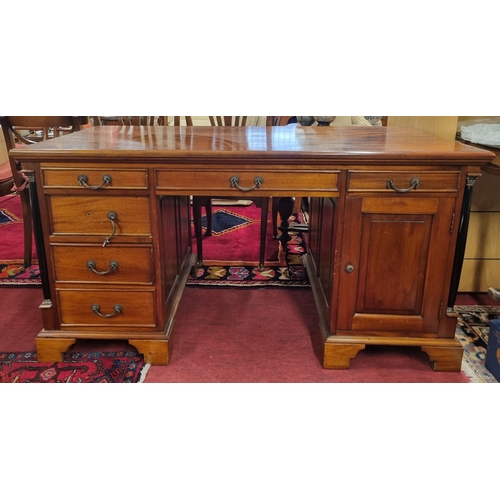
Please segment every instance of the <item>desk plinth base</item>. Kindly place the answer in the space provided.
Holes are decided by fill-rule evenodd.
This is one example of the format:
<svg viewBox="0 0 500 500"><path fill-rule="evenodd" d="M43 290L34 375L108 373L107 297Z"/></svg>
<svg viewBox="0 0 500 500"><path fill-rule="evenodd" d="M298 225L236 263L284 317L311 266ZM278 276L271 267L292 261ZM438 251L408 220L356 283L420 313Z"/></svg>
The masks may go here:
<svg viewBox="0 0 500 500"><path fill-rule="evenodd" d="M71 338L44 338L39 335L36 339L36 344L37 358L38 362L46 363L61 362L63 359L63 355L71 345L75 343L77 339Z"/></svg>
<svg viewBox="0 0 500 500"><path fill-rule="evenodd" d="M64 354L71 345L75 344L78 339L89 339L88 335L82 336L68 332L42 331L36 339L37 360L40 362L50 363L63 361ZM145 363L153 365L168 365L171 357L172 343L172 338L166 339L164 337L160 339L106 339L109 340L127 340L129 344L137 349L139 353L143 354ZM98 340L106 340L101 338Z"/></svg>
<svg viewBox="0 0 500 500"><path fill-rule="evenodd" d="M434 371L455 372L460 372L462 363L463 348L459 341L455 339L438 339L416 338L404 337L400 338L388 337L350 336L329 336L325 343L324 347L323 368L328 369L348 369L350 365L350 360L352 359L369 344L374 345L413 346L420 347L422 351L428 354Z"/></svg>

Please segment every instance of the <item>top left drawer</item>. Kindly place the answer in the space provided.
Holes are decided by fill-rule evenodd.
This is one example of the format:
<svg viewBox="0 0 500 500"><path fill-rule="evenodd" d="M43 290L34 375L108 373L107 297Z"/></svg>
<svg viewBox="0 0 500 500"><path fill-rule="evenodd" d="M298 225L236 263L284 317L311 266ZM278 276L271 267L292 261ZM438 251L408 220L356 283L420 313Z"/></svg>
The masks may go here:
<svg viewBox="0 0 500 500"><path fill-rule="evenodd" d="M146 169L128 169L98 168L84 167L80 168L48 167L46 166L41 168L42 181L44 188L56 189L59 188L75 188L85 190L89 190L138 189L148 189L148 173Z"/></svg>

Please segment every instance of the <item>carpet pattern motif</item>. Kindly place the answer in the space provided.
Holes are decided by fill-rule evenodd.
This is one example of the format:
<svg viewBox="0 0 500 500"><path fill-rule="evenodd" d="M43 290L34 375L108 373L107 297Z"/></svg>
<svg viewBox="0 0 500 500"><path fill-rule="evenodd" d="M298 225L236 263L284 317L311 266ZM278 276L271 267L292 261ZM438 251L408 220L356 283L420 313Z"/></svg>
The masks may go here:
<svg viewBox="0 0 500 500"><path fill-rule="evenodd" d="M455 306L455 311L459 313L458 324L456 331L456 338L460 341L464 348L464 353L462 365L462 370L473 382L486 383L498 383L492 374L485 368L485 359L488 342L489 326L491 320L500 318L500 306Z"/></svg>
<svg viewBox="0 0 500 500"><path fill-rule="evenodd" d="M225 233L234 231L238 229L246 226L252 223L252 219L226 209L219 209L212 212L212 234L217 236ZM207 227L207 218L205 214L203 214L201 220L202 226L206 231Z"/></svg>
<svg viewBox="0 0 500 500"><path fill-rule="evenodd" d="M12 213L8 210L4 208L0 208L0 225L5 225L20 220L16 215Z"/></svg>
<svg viewBox="0 0 500 500"><path fill-rule="evenodd" d="M39 269L38 263L35 259L29 268L25 268L22 260L11 260L9 261L0 261L0 286L26 286L37 287L41 286L40 270Z"/></svg>
<svg viewBox="0 0 500 500"><path fill-rule="evenodd" d="M294 221L301 221L296 214L289 219L290 227L289 234L291 238L287 246L286 252L283 251L280 243L280 252L284 257L284 261L272 266L266 266L263 271L259 271L257 266L223 265L213 265L201 266L195 270L195 275L188 280L187 286L218 286L277 286L310 287L305 268L302 262L302 255L306 253L307 243L307 233L293 230Z"/></svg>
<svg viewBox="0 0 500 500"><path fill-rule="evenodd" d="M134 351L121 351L117 352L75 352L65 353L63 362L51 363L38 363L36 352L0 353L0 383L135 383L139 382L144 363L143 356Z"/></svg>

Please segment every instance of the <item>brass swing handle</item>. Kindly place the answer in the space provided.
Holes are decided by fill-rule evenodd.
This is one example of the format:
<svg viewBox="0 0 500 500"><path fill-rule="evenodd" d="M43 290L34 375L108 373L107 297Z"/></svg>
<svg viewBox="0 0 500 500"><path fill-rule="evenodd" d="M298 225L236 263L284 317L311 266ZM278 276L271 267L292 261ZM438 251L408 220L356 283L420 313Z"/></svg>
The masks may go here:
<svg viewBox="0 0 500 500"><path fill-rule="evenodd" d="M110 211L107 216L112 226L112 231L109 237L105 238L104 242L103 243L103 247L110 243L111 238L115 235L116 229L116 225L114 221L116 220L117 216L116 212L112 211Z"/></svg>
<svg viewBox="0 0 500 500"><path fill-rule="evenodd" d="M109 269L105 271L100 271L96 270L96 265L95 261L89 260L86 264L88 269L96 274L101 275L105 275L117 270L118 266L118 262L114 260L110 261L109 265Z"/></svg>
<svg viewBox="0 0 500 500"><path fill-rule="evenodd" d="M415 190L420 187L420 178L416 177L414 177L410 179L410 187L408 188L397 188L392 180L388 180L386 186L388 188L400 193L405 193L415 189Z"/></svg>
<svg viewBox="0 0 500 500"><path fill-rule="evenodd" d="M100 312L100 305L98 304L92 304L91 309L92 309L92 313L97 315L103 318L110 318L115 316L121 313L123 309L122 305L118 304L115 304L113 308L114 310L112 313L108 314L104 314Z"/></svg>
<svg viewBox="0 0 500 500"><path fill-rule="evenodd" d="M88 180L87 176L83 174L80 174L77 179L78 179L78 184L85 187L85 188L95 190L99 189L106 185L108 185L111 183L112 179L111 175L107 174L103 174L102 181L103 181L100 185L96 186L91 186L87 184Z"/></svg>
<svg viewBox="0 0 500 500"><path fill-rule="evenodd" d="M236 188L244 192L248 192L260 187L264 181L262 177L258 176L257 175L254 179L254 184L252 187L246 188L240 186L239 183L239 177L235 176L231 176L229 180L232 188Z"/></svg>

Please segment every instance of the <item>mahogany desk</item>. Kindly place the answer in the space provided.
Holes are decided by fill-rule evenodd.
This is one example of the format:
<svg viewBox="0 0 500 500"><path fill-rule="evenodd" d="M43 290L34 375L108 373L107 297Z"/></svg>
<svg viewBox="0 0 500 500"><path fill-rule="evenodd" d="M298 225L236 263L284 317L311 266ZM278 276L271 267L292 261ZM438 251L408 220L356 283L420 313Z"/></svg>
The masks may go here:
<svg viewBox="0 0 500 500"><path fill-rule="evenodd" d="M196 260L191 247L189 196L239 196L241 188L266 197L280 197L283 218L290 209L289 196L310 197L310 244L304 260L320 317L318 332L324 341L324 368L349 368L350 359L368 344L419 346L429 355L435 370L461 370L462 348L455 336L456 319L452 278L464 254L456 250L459 233L464 233L464 200L481 168L493 159L490 152L411 129L375 127L106 127L92 128L12 151L36 184L33 201L45 299L41 306L44 325L36 340L39 361L57 361L76 339L126 339L142 353L149 364L168 364L171 356L175 314L186 282Z"/></svg>

